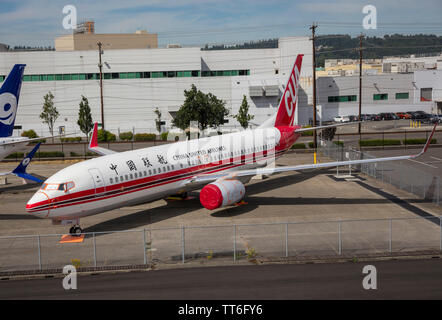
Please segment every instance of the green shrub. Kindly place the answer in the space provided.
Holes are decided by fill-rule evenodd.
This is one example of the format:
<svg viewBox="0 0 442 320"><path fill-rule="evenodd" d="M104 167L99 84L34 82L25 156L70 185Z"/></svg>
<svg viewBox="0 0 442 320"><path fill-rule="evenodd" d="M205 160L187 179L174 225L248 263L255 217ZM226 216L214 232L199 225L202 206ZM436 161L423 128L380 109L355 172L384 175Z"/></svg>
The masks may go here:
<svg viewBox="0 0 442 320"><path fill-rule="evenodd" d="M361 140L359 141L359 145L363 147L366 146L382 146L397 145L401 145L401 141L398 139L384 139L386 140L378 139L374 139L370 140Z"/></svg>
<svg viewBox="0 0 442 320"><path fill-rule="evenodd" d="M424 144L426 143L427 139L404 139L406 140L402 140L403 144L409 145ZM437 143L437 139L433 138L432 138L430 142L430 144L435 144Z"/></svg>
<svg viewBox="0 0 442 320"><path fill-rule="evenodd" d="M334 144L340 146L344 147L342 146L344 146L344 142L342 141L333 141Z"/></svg>
<svg viewBox="0 0 442 320"><path fill-rule="evenodd" d="M46 139L41 139L39 140L31 141L30 144L36 144L40 142L42 143L46 143Z"/></svg>
<svg viewBox="0 0 442 320"><path fill-rule="evenodd" d="M31 139L38 138L38 136L34 130L32 129L24 131L23 131L21 135L22 137L26 137Z"/></svg>
<svg viewBox="0 0 442 320"><path fill-rule="evenodd" d="M111 142L116 141L116 135L111 133L111 132L105 130L103 133L103 129L99 129L97 133L97 138L98 142Z"/></svg>
<svg viewBox="0 0 442 320"><path fill-rule="evenodd" d="M155 134L143 133L138 133L140 134L135 134L134 139L136 141L154 141L156 139L156 135Z"/></svg>
<svg viewBox="0 0 442 320"><path fill-rule="evenodd" d="M62 157L66 156L65 155L63 152L59 151L49 151L47 152L38 152L37 157L44 158Z"/></svg>
<svg viewBox="0 0 442 320"><path fill-rule="evenodd" d="M20 159L24 157L24 153L22 152L14 152L16 153L12 153L5 157L5 159Z"/></svg>
<svg viewBox="0 0 442 320"><path fill-rule="evenodd" d="M314 132L315 131L303 131L305 132L301 132L301 136L313 136ZM301 127L303 128L309 128L313 126L310 125L306 125L306 126Z"/></svg>
<svg viewBox="0 0 442 320"><path fill-rule="evenodd" d="M291 149L306 149L306 147L305 143L296 143L292 145Z"/></svg>
<svg viewBox="0 0 442 320"><path fill-rule="evenodd" d="M133 138L133 133L131 132L123 132L119 134L119 139L125 141L131 141Z"/></svg>
<svg viewBox="0 0 442 320"><path fill-rule="evenodd" d="M166 141L167 141L168 133L169 132L165 132L161 134L161 140Z"/></svg>
<svg viewBox="0 0 442 320"><path fill-rule="evenodd" d="M60 138L60 141L64 143L69 143L80 142L82 141L82 137L67 137L63 138Z"/></svg>
<svg viewBox="0 0 442 320"><path fill-rule="evenodd" d="M308 144L310 149L311 147L313 150L314 146L314 142L309 142Z"/></svg>

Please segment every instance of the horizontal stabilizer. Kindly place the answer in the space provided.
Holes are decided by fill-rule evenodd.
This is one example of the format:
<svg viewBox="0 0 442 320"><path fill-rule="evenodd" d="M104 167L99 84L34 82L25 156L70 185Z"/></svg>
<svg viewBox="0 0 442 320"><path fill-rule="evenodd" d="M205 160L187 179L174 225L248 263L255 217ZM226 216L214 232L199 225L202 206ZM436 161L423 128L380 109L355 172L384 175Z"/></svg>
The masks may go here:
<svg viewBox="0 0 442 320"><path fill-rule="evenodd" d="M25 179L37 182L37 183L41 183L44 182L40 179L27 173L26 170L28 166L39 147L40 147L41 143L38 143L32 150L29 154L25 156L23 160L20 163L12 172L8 172L0 173L0 175L7 175L12 174Z"/></svg>
<svg viewBox="0 0 442 320"><path fill-rule="evenodd" d="M98 146L98 124L99 123L95 122L93 132L89 145L88 149L100 155L106 155L113 154L117 153L117 152L104 148Z"/></svg>

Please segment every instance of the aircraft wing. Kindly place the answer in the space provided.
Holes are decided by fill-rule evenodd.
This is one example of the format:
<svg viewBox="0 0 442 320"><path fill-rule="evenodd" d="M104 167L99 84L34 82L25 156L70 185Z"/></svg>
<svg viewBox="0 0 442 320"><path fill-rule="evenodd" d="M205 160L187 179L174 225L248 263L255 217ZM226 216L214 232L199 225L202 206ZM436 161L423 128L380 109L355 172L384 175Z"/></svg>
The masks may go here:
<svg viewBox="0 0 442 320"><path fill-rule="evenodd" d="M98 146L98 141L97 137L98 133L98 124L97 121L94 125L93 133L90 141L88 149L100 155L107 155L117 153L117 152L104 148Z"/></svg>
<svg viewBox="0 0 442 320"><path fill-rule="evenodd" d="M190 179L189 184L197 184L205 182L207 183L215 181L218 179L235 179L241 177L270 174L291 171L298 171L310 169L315 169L349 165L358 164L374 163L379 162L413 159L421 156L426 152L437 127L437 123L436 123L431 134L422 150L418 154L401 156L376 158L372 159L355 160L331 162L325 163L290 166L274 168L262 168L247 170L242 170L216 174L199 175Z"/></svg>
<svg viewBox="0 0 442 320"><path fill-rule="evenodd" d="M2 172L1 171L0 176L8 175L12 174L25 179L34 181L38 183L42 183L43 181L38 178L31 175L26 172L27 167L31 161L34 155L42 143L38 143L27 156L25 156L23 160L20 163L13 171L9 172Z"/></svg>
<svg viewBox="0 0 442 320"><path fill-rule="evenodd" d="M353 125L358 124L364 122L362 121L358 121L354 122L351 122L334 124L330 125L321 126L305 128L296 129L295 132L295 133L299 133L309 131L319 130L328 128L344 126Z"/></svg>
<svg viewBox="0 0 442 320"><path fill-rule="evenodd" d="M60 137L70 135L74 133L69 133L71 134L65 134L53 136L42 137L34 138L23 140L16 141L10 142L1 143L0 146L12 145L21 144L26 144L33 141L37 141L47 139Z"/></svg>

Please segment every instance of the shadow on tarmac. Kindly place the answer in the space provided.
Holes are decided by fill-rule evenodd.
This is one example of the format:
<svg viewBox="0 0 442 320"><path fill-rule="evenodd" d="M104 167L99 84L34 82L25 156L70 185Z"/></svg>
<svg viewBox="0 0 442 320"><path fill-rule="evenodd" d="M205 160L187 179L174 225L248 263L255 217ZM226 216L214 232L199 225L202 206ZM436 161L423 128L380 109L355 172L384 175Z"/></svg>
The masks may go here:
<svg viewBox="0 0 442 320"><path fill-rule="evenodd" d="M194 192L190 194L194 199L185 201L169 202L164 206L144 210L102 222L86 228L83 232L89 232L120 231L135 228L156 223L164 220L183 215L202 208L199 199L199 193ZM324 171L317 171L307 172L301 174L295 173L270 179L266 179L246 186L246 201L248 201L248 196L279 188L304 181L324 173ZM236 216L250 211L256 209L257 205L249 205L246 206L230 207L211 215L215 217L225 217L221 214L226 211L235 213Z"/></svg>

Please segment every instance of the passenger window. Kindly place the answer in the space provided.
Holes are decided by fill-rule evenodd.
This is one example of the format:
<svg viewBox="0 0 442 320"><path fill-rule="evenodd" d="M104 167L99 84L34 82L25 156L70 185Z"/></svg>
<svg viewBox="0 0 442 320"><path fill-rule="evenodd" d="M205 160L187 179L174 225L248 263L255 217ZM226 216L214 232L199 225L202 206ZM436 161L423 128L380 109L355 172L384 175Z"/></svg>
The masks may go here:
<svg viewBox="0 0 442 320"><path fill-rule="evenodd" d="M138 176L138 175L135 171L134 175L136 179Z"/></svg>
<svg viewBox="0 0 442 320"><path fill-rule="evenodd" d="M151 170L148 171L150 177L151 173L152 175Z"/></svg>
<svg viewBox="0 0 442 320"><path fill-rule="evenodd" d="M144 176L146 177L147 176L147 172L145 170L144 172Z"/></svg>
<svg viewBox="0 0 442 320"><path fill-rule="evenodd" d="M133 174L130 174L130 179L133 180Z"/></svg>
<svg viewBox="0 0 442 320"><path fill-rule="evenodd" d="M170 171L170 166L167 166L167 171Z"/></svg>
<svg viewBox="0 0 442 320"><path fill-rule="evenodd" d="M156 174L156 169L153 169L153 173Z"/></svg>
<svg viewBox="0 0 442 320"><path fill-rule="evenodd" d="M65 190L65 184L63 184L65 183L61 184L58 186L58 190L63 191Z"/></svg>
<svg viewBox="0 0 442 320"><path fill-rule="evenodd" d="M115 177L115 182L118 183L119 182L118 177Z"/></svg>
<svg viewBox="0 0 442 320"><path fill-rule="evenodd" d="M126 173L125 178L126 181L129 180L129 177Z"/></svg>
<svg viewBox="0 0 442 320"><path fill-rule="evenodd" d="M113 184L113 178L110 178L110 184Z"/></svg>

